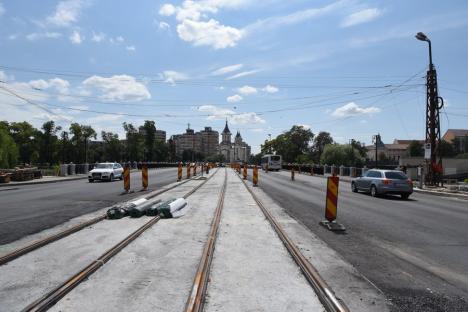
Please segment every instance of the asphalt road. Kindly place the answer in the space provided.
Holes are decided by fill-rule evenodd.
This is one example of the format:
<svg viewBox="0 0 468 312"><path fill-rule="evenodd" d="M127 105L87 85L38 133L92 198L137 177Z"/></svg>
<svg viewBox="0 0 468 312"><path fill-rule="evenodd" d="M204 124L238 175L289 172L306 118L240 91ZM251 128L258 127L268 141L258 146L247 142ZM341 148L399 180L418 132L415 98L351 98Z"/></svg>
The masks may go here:
<svg viewBox="0 0 468 312"><path fill-rule="evenodd" d="M290 215L304 224L339 253L382 291L393 304L394 311L468 311L468 201L417 193L413 193L409 200L403 200L396 196L375 198L363 193L351 193L350 183L341 182L339 188L338 221L347 227L346 234L336 234L319 225L324 218L326 179L296 174L296 181L290 181L290 173L285 171L265 173L259 170L259 186L270 196L288 211Z"/></svg>
<svg viewBox="0 0 468 312"><path fill-rule="evenodd" d="M63 223L75 217L142 195L141 188L141 172L131 172L131 189L135 190L135 193L120 195L123 191L123 182L117 179L112 182L99 182L89 183L86 179L63 182L21 186L10 189L0 189L0 244L5 244L14 241L23 237ZM177 168L149 169L149 190L156 190L165 185L175 182L177 177Z"/></svg>

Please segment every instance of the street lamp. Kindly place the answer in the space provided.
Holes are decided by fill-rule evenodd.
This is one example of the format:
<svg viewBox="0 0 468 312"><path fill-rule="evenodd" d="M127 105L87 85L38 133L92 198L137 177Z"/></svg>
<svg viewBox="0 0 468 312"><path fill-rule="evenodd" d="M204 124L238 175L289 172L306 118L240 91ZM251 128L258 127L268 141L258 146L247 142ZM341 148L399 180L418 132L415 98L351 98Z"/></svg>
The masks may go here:
<svg viewBox="0 0 468 312"><path fill-rule="evenodd" d="M418 40L428 42L429 54L429 68L426 75L427 81L426 85L427 89L426 96L426 135L425 140L427 148L430 148L430 159L427 159L427 178L426 180L428 184L435 185L442 181L441 177L442 173L442 161L440 149L440 143L441 139L440 128L439 110L444 106L443 97L438 96L437 81L437 74L432 61L432 49L430 40L424 33L420 32L415 36Z"/></svg>

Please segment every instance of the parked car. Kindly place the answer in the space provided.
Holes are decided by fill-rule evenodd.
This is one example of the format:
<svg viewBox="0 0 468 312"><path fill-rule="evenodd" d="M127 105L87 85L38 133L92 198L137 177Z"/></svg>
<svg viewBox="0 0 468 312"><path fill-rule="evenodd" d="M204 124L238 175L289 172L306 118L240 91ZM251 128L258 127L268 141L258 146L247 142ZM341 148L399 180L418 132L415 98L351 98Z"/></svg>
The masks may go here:
<svg viewBox="0 0 468 312"><path fill-rule="evenodd" d="M404 199L408 199L413 191L413 186L412 182L402 171L392 170L380 170L375 169L367 171L363 176L353 179L351 186L353 192L363 191L368 192L374 197L386 194L399 194Z"/></svg>
<svg viewBox="0 0 468 312"><path fill-rule="evenodd" d="M123 167L118 163L99 163L95 165L95 166L88 174L88 178L89 182L93 182L96 180L104 180L111 181L115 178L119 178L121 181L123 178Z"/></svg>

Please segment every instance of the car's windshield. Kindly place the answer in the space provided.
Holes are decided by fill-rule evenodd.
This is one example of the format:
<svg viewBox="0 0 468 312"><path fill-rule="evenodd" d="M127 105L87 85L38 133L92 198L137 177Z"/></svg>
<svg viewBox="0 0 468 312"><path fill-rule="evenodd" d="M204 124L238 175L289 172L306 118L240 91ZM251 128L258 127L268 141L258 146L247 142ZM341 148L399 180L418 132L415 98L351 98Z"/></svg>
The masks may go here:
<svg viewBox="0 0 468 312"><path fill-rule="evenodd" d="M96 165L95 168L100 169L112 169L113 167L113 165L111 164L104 163L100 163Z"/></svg>
<svg viewBox="0 0 468 312"><path fill-rule="evenodd" d="M280 160L280 156L271 156L271 160L274 161L279 161Z"/></svg>
<svg viewBox="0 0 468 312"><path fill-rule="evenodd" d="M404 173L400 172L385 172L385 177L389 179L407 180L407 176Z"/></svg>

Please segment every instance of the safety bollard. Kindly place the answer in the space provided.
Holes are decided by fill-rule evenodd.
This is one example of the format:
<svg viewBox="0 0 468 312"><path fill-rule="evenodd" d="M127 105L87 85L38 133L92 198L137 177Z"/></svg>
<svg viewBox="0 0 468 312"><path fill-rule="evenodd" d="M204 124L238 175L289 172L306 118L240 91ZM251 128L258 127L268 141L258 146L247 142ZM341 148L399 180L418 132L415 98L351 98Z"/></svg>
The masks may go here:
<svg viewBox="0 0 468 312"><path fill-rule="evenodd" d="M141 169L142 175L142 190L140 191L146 191L148 187L148 166L146 162L142 164L142 171Z"/></svg>
<svg viewBox="0 0 468 312"><path fill-rule="evenodd" d="M298 174L301 174L301 167L299 164L298 169Z"/></svg>
<svg viewBox="0 0 468 312"><path fill-rule="evenodd" d="M178 167L178 173L177 180L179 183L182 179L182 164L183 163L179 162Z"/></svg>
<svg viewBox="0 0 468 312"><path fill-rule="evenodd" d="M186 170L186 175L187 179L190 179L191 175L191 168L190 164L188 164Z"/></svg>
<svg viewBox="0 0 468 312"><path fill-rule="evenodd" d="M315 175L314 174L314 168L315 167L311 166L310 173L311 176Z"/></svg>
<svg viewBox="0 0 468 312"><path fill-rule="evenodd" d="M269 169L269 167L268 162L265 167L265 172L268 173Z"/></svg>
<svg viewBox="0 0 468 312"><path fill-rule="evenodd" d="M326 220L320 222L320 224L332 231L344 231L346 230L344 226L336 222L337 216L338 192L339 181L339 177L335 176L327 177L327 188L325 210L325 216Z"/></svg>
<svg viewBox="0 0 468 312"><path fill-rule="evenodd" d="M210 166L209 162L206 166L206 174L209 174Z"/></svg>
<svg viewBox="0 0 468 312"><path fill-rule="evenodd" d="M197 170L197 164L194 164L193 169L193 176L195 177L197 173L196 174Z"/></svg>
<svg viewBox="0 0 468 312"><path fill-rule="evenodd" d="M129 193L130 189L130 167L128 163L124 165L124 170L123 174L124 178L124 193Z"/></svg>
<svg viewBox="0 0 468 312"><path fill-rule="evenodd" d="M243 170L243 179L246 180L247 178L247 166L245 163Z"/></svg>
<svg viewBox="0 0 468 312"><path fill-rule="evenodd" d="M258 169L256 164L253 169L253 178L252 176L253 185L254 187L258 186Z"/></svg>
<svg viewBox="0 0 468 312"><path fill-rule="evenodd" d="M291 167L291 180L294 181L295 179L295 172L294 167Z"/></svg>

